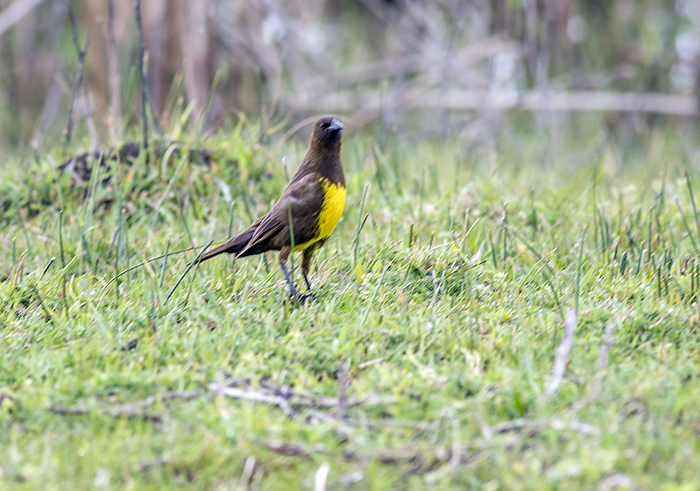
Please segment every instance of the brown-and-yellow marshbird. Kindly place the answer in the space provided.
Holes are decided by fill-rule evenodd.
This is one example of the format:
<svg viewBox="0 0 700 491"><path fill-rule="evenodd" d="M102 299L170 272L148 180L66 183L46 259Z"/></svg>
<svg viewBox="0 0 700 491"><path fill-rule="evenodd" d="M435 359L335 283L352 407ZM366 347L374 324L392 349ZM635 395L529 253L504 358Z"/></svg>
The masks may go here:
<svg viewBox="0 0 700 491"><path fill-rule="evenodd" d="M315 123L306 155L278 201L267 214L257 220L246 230L231 238L221 245L202 255L198 262L204 261L224 253L234 254L238 257L245 257L273 250L279 250L278 260L290 290L290 297L300 298L289 274L286 264L291 251L303 251L302 273L310 293L311 287L308 277L314 253L325 244L342 215L346 199L346 190L340 155L343 125L337 117L329 116L320 119Z"/></svg>

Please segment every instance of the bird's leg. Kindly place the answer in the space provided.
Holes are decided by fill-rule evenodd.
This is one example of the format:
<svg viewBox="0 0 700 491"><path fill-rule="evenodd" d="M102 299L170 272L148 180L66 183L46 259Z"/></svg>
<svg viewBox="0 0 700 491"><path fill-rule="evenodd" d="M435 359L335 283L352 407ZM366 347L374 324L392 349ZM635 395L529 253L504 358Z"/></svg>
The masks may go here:
<svg viewBox="0 0 700 491"><path fill-rule="evenodd" d="M320 246L325 241L321 241L311 245L311 246L304 250L303 254L302 267L302 271L303 277L307 286L308 292L304 295L305 299L309 297L315 300L316 298L313 292L311 291L312 289L310 282L308 278L309 273L312 262L312 258L315 252Z"/></svg>
<svg viewBox="0 0 700 491"><path fill-rule="evenodd" d="M311 291L311 285L306 272L304 271L302 271L303 277L305 281L307 288L308 291Z"/></svg>
<svg viewBox="0 0 700 491"><path fill-rule="evenodd" d="M290 247L284 247L280 252L278 256L279 263L289 287L290 291L290 298L300 299L297 289L294 285L290 275L287 269L286 265L291 249Z"/></svg>
<svg viewBox="0 0 700 491"><path fill-rule="evenodd" d="M293 283L288 271L286 267L286 263L280 260L279 263L281 268L289 287L290 291L290 298L294 298L299 299L299 295Z"/></svg>
<svg viewBox="0 0 700 491"><path fill-rule="evenodd" d="M304 302L305 301L310 298L316 301L316 297L314 293L312 292L310 283L307 276L307 272L302 272L304 280L307 286L307 292L299 296L300 301Z"/></svg>
<svg viewBox="0 0 700 491"><path fill-rule="evenodd" d="M309 291L311 290L311 285L309 280L308 275L310 271L311 263L313 252L309 252L315 247L313 245L303 251L302 269L302 273L306 284Z"/></svg>
<svg viewBox="0 0 700 491"><path fill-rule="evenodd" d="M316 296L315 295L312 291L310 282L308 278L308 270L305 270L302 266L302 272L307 288L307 292L301 295L300 294L300 299L302 302L305 301L310 298L314 300L316 300Z"/></svg>

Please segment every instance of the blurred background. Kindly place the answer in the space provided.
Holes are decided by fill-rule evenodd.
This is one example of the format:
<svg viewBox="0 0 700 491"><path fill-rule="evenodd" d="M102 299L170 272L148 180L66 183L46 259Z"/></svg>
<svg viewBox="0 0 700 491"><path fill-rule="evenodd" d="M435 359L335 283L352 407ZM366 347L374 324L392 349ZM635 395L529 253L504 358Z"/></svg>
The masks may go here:
<svg viewBox="0 0 700 491"><path fill-rule="evenodd" d="M281 134L322 113L340 113L352 131L365 128L393 131L404 137L444 138L455 134L465 146L495 146L504 135L517 145L523 131L538 136L540 160L551 159L567 139L593 150L610 139L626 144L645 143L653 129L662 126L680 132L691 146L696 139L697 98L700 93L700 0L334 0L144 0L141 9L145 49L145 66L151 123L167 128L185 113L207 132L244 117L259 124L263 134ZM11 153L65 141L68 116L73 104L75 132L94 146L111 144L139 134L141 92L138 67L139 44L134 0L0 0L0 152ZM79 51L85 54L82 77Z"/></svg>

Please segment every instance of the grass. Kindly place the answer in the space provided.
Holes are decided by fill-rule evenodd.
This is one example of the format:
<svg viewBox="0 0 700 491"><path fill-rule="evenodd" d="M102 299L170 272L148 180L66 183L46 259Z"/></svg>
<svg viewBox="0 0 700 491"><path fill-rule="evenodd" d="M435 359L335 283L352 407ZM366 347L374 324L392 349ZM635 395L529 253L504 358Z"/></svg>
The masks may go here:
<svg viewBox="0 0 700 491"><path fill-rule="evenodd" d="M695 172L685 179L681 146L673 131L653 133L642 157L621 164L612 145L578 163L545 167L512 146L465 155L458 140L417 142L348 134L343 155L349 192L344 216L328 244L319 251L311 277L319 299L298 308L291 302L273 255L237 261L224 257L183 272L205 245L244 228L275 201L306 147L302 140L277 147L258 141L250 127L243 125L192 141L220 152L213 165L201 165L168 151L146 163L104 169L80 186L53 171L65 152L58 150L27 161L7 161L1 186L0 311L0 484L3 489L163 488L242 489L311 489L328 468L327 484L362 489L590 489L617 481L649 489L700 489L698 292L700 288L699 240ZM542 399L564 331L564 316L577 308L578 322L562 383L549 400Z"/></svg>

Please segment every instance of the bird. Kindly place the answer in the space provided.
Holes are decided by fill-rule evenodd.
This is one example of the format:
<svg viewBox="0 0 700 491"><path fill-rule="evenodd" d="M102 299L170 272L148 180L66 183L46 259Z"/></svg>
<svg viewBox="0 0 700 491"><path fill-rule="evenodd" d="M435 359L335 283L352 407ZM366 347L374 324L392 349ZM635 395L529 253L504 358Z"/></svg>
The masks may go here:
<svg viewBox="0 0 700 491"><path fill-rule="evenodd" d="M343 123L336 116L326 116L315 121L308 148L304 158L279 199L267 214L259 218L246 230L230 238L218 247L206 252L192 263L196 264L205 261L224 253L233 254L239 258L260 254L269 251L279 251L278 261L290 291L290 297L303 301L310 297L315 298L311 290L309 275L312 259L317 250L325 244L341 218L345 205L347 192L340 156L341 151ZM302 251L302 272L308 291L305 295L300 295L291 278L287 266L289 255L295 251Z"/></svg>

